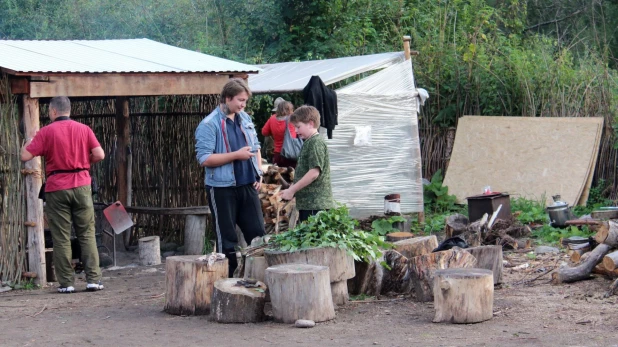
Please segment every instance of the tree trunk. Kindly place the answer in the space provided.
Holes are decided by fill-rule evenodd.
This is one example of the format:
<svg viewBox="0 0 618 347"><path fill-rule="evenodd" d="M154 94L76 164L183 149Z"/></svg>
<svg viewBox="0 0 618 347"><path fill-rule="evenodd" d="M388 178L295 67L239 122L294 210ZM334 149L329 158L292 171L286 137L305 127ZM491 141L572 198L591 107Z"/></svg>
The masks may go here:
<svg viewBox="0 0 618 347"><path fill-rule="evenodd" d="M476 258L466 251L457 247L455 247L449 250L432 253L415 257L408 260L416 295L416 301L425 302L433 300L433 282L435 270L451 268L473 268L476 264Z"/></svg>
<svg viewBox="0 0 618 347"><path fill-rule="evenodd" d="M589 277L592 270L602 259L604 255L608 253L611 248L608 244L599 244L595 249L588 253L586 259L582 261L580 265L573 267L560 267L557 271L552 274L552 280L554 284L575 282Z"/></svg>
<svg viewBox="0 0 618 347"><path fill-rule="evenodd" d="M300 250L292 252L284 252L272 250L266 250L265 255L268 266L297 263L302 264L320 265L329 267L331 283L349 279L355 276L354 260L344 249L329 247L313 248Z"/></svg>
<svg viewBox="0 0 618 347"><path fill-rule="evenodd" d="M188 256L174 256L166 258L166 285L165 306L164 311L171 314L180 315L206 315L210 313L211 301L214 283L218 280L227 278L228 274L228 259L219 260L209 267L207 262L196 259L200 256L194 255Z"/></svg>
<svg viewBox="0 0 618 347"><path fill-rule="evenodd" d="M161 264L161 260L160 245L159 236L152 236L139 239L138 243L139 253L140 265L144 266L157 265Z"/></svg>
<svg viewBox="0 0 618 347"><path fill-rule="evenodd" d="M450 216L446 217L445 226L445 239L447 239L460 234L464 233L467 229L469 222L468 218L461 214L455 214Z"/></svg>
<svg viewBox="0 0 618 347"><path fill-rule="evenodd" d="M386 295L392 293L403 294L411 292L412 287L412 283L409 271L409 259L398 252L394 250L388 250L384 252L384 261L391 269L384 268L383 273L381 289L381 293Z"/></svg>
<svg viewBox="0 0 618 347"><path fill-rule="evenodd" d="M503 254L501 246L478 246L480 247L467 248L466 251L473 255L477 260L476 268L491 270L493 274L493 281L494 285L502 282L503 266Z"/></svg>
<svg viewBox="0 0 618 347"><path fill-rule="evenodd" d="M265 320L264 310L266 285L262 282L258 282L258 288L247 288L235 285L242 279L236 278L219 279L214 284L211 308L211 317L216 321L220 323L249 323L260 322Z"/></svg>
<svg viewBox="0 0 618 347"><path fill-rule="evenodd" d="M265 272L268 267L265 257L261 256L256 257L250 256L245 259L245 264L244 279L248 279L250 278L255 279L262 282L265 282Z"/></svg>
<svg viewBox="0 0 618 347"><path fill-rule="evenodd" d="M394 249L402 255L408 258L412 258L417 256L431 253L434 249L438 247L438 243L436 235L430 235L432 236L418 237L414 238L396 242L394 244Z"/></svg>
<svg viewBox="0 0 618 347"><path fill-rule="evenodd" d="M185 218L184 241L184 249L185 255L201 255L204 253L205 237L207 222L207 215L187 215Z"/></svg>
<svg viewBox="0 0 618 347"><path fill-rule="evenodd" d="M614 251L614 252L608 254L603 257L602 263L605 268L610 271L611 271L615 270L618 266L618 251Z"/></svg>
<svg viewBox="0 0 618 347"><path fill-rule="evenodd" d="M434 288L433 292L435 298L434 302L435 314L433 322L468 323L476 323L491 319L493 315L493 274L491 270L481 269L454 269L436 270L435 275Z"/></svg>
<svg viewBox="0 0 618 347"><path fill-rule="evenodd" d="M274 321L293 324L297 319L311 320L319 322L335 319L335 314L330 284L328 267L308 264L284 264L269 267L266 271L266 277L271 299Z"/></svg>
<svg viewBox="0 0 618 347"><path fill-rule="evenodd" d="M334 282L330 284L331 288L331 293L334 305L344 305L348 303L349 299L349 295L348 291L347 280L343 280L338 282Z"/></svg>

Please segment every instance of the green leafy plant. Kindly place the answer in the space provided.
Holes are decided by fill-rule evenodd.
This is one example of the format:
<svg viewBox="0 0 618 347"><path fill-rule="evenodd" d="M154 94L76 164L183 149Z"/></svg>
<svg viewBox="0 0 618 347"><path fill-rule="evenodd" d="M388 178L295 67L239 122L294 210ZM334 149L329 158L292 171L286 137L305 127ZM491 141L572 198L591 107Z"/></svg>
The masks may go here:
<svg viewBox="0 0 618 347"><path fill-rule="evenodd" d="M401 216L393 216L383 219L378 219L373 221L371 226L374 232L381 236L384 236L389 233L399 231L399 229L393 227L393 224L399 222L405 222L405 218Z"/></svg>
<svg viewBox="0 0 618 347"><path fill-rule="evenodd" d="M270 241L274 248L283 251L295 251L301 249L317 247L337 247L346 250L357 261L369 262L382 256L381 249L390 248L389 244L384 241L384 237L375 232L369 232L356 229L358 222L350 217L348 208L343 204L335 208L319 212L292 230L274 236Z"/></svg>
<svg viewBox="0 0 618 347"><path fill-rule="evenodd" d="M527 224L536 223L541 224L549 222L549 218L547 213L545 210L545 199L543 196L540 201L530 200L522 197L518 197L520 198L511 199L511 211L514 215L517 220L523 224Z"/></svg>
<svg viewBox="0 0 618 347"><path fill-rule="evenodd" d="M614 205L614 201L606 197L607 190L610 188L606 180L600 179L597 184L590 189L587 201L586 206L577 206L573 207L573 212L576 216L580 216L588 214L595 210L597 210L601 207Z"/></svg>
<svg viewBox="0 0 618 347"><path fill-rule="evenodd" d="M443 179L442 170L438 169L433 175L429 184L423 186L423 192L425 207L432 212L441 213L456 210L456 195L448 195L448 187L443 185Z"/></svg>
<svg viewBox="0 0 618 347"><path fill-rule="evenodd" d="M551 244L555 244L559 243L560 239L567 238L572 236L576 236L587 237L592 236L594 233L585 226L580 229L575 226L571 226L567 228L562 229L560 228L556 228L546 224L532 232L532 236L536 238L543 243Z"/></svg>

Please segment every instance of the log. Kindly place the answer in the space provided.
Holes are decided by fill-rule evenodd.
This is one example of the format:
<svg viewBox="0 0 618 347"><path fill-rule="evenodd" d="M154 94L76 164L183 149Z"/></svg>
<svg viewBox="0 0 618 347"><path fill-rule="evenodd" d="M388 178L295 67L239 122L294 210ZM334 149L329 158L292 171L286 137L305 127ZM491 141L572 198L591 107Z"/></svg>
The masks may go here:
<svg viewBox="0 0 618 347"><path fill-rule="evenodd" d="M349 301L349 296L348 289L347 280L343 280L338 282L334 282L330 284L331 288L331 292L333 303L336 305L346 305Z"/></svg>
<svg viewBox="0 0 618 347"><path fill-rule="evenodd" d="M399 231L401 232L394 232L386 234L386 241L391 242L395 242L403 240L410 239L414 237L414 234L409 232L403 232Z"/></svg>
<svg viewBox="0 0 618 347"><path fill-rule="evenodd" d="M434 302L435 314L433 322L468 323L475 323L490 320L493 316L493 296L494 288L493 271L485 269L470 268L466 269L453 269L437 270L435 273L434 288L433 292L435 298Z"/></svg>
<svg viewBox="0 0 618 347"><path fill-rule="evenodd" d="M330 279L330 283L337 282L355 277L355 270L353 257L348 254L346 250L332 247L323 247L321 248L312 248L304 249L292 252L285 252L274 250L266 250L265 255L268 266L273 266L283 264L290 264L294 263L301 264L308 264L325 266L329 267Z"/></svg>
<svg viewBox="0 0 618 347"><path fill-rule="evenodd" d="M502 283L503 265L503 252L501 246L478 246L480 247L467 248L466 251L473 255L477 260L476 268L491 270L493 274L493 284Z"/></svg>
<svg viewBox="0 0 618 347"><path fill-rule="evenodd" d="M409 259L409 266L411 273L417 301L426 302L433 300L433 286L434 272L439 269L456 268L471 268L476 266L476 258L466 251L455 246L454 248L444 251L437 252L419 256Z"/></svg>
<svg viewBox="0 0 618 347"><path fill-rule="evenodd" d="M445 239L452 238L450 237L456 236L465 232L468 227L469 221L467 217L461 214L456 214L446 217L445 224Z"/></svg>
<svg viewBox="0 0 618 347"><path fill-rule="evenodd" d="M204 252L205 237L207 222L207 215L187 215L185 218L184 241L184 255L202 255Z"/></svg>
<svg viewBox="0 0 618 347"><path fill-rule="evenodd" d="M618 222L610 220L609 222L603 224L597 231L594 238L599 244L603 243L608 245L612 247L618 247Z"/></svg>
<svg viewBox="0 0 618 347"><path fill-rule="evenodd" d="M383 256L379 259L370 263L355 261L354 263L356 276L348 280L348 290L350 294L354 295L367 294L365 295L377 296L381 294L382 288L382 281L385 269L379 264L384 260Z"/></svg>
<svg viewBox="0 0 618 347"><path fill-rule="evenodd" d="M265 257L261 256L248 256L245 260L245 265L244 278L245 280L250 279L254 279L265 283L265 272L268 266Z"/></svg>
<svg viewBox="0 0 618 347"><path fill-rule="evenodd" d="M429 235L431 236L418 237L401 241L395 242L394 245L394 250L400 253L404 256L408 258L416 257L417 256L431 253L434 248L438 247L438 241L436 235Z"/></svg>
<svg viewBox="0 0 618 347"><path fill-rule="evenodd" d="M614 251L614 252L608 254L603 257L602 264L607 270L612 271L618 268L618 251Z"/></svg>
<svg viewBox="0 0 618 347"><path fill-rule="evenodd" d="M206 315L210 313L211 300L213 291L214 283L218 280L223 279L228 277L228 259L218 260L210 267L206 261L196 260L201 256L193 255L187 256L174 256L166 258L166 277L165 312L176 315Z"/></svg>
<svg viewBox="0 0 618 347"><path fill-rule="evenodd" d="M576 249L570 250L567 252L569 255L570 256L570 260L574 263L578 263L583 260L582 258L585 253L589 252L589 249L583 248L579 248L581 249Z"/></svg>
<svg viewBox="0 0 618 347"><path fill-rule="evenodd" d="M599 211L595 211L591 212L591 217L594 219L602 219L600 220L614 219L618 218L618 210L597 210Z"/></svg>
<svg viewBox="0 0 618 347"><path fill-rule="evenodd" d="M394 250L386 250L383 255L384 262L390 267L390 269L386 268L383 269L382 283L381 288L381 294L389 295L390 294L406 294L410 292L412 288L412 282L410 277L408 263L409 265L409 259L398 252Z"/></svg>
<svg viewBox="0 0 618 347"><path fill-rule="evenodd" d="M276 322L293 323L298 319L311 320L315 322L327 321L335 318L335 314L330 284L328 267L308 264L283 264L266 268L266 279L270 294L272 306L273 317Z"/></svg>
<svg viewBox="0 0 618 347"><path fill-rule="evenodd" d="M236 278L219 279L214 283L211 307L211 315L212 319L220 323L251 323L260 322L265 320L265 315L264 311L266 286L263 282L257 281L258 288L246 288L236 284L242 279Z"/></svg>
<svg viewBox="0 0 618 347"><path fill-rule="evenodd" d="M611 279L613 279L618 278L618 269L617 269L610 271L605 268L601 263L593 268L592 273L602 275Z"/></svg>
<svg viewBox="0 0 618 347"><path fill-rule="evenodd" d="M488 215L484 214L482 219L479 220L472 223L467 227L465 231L458 234L465 240L469 247L474 247L481 246L484 233L487 231L487 227Z"/></svg>
<svg viewBox="0 0 618 347"><path fill-rule="evenodd" d="M557 271L552 274L552 281L554 284L565 283L569 283L589 278L592 269L602 260L603 256L608 253L611 248L608 244L599 244L596 248L587 254L589 254L586 259L582 261L580 265L573 267L564 266L559 268Z"/></svg>
<svg viewBox="0 0 618 347"><path fill-rule="evenodd" d="M139 239L138 243L139 253L140 265L144 266L157 265L161 264L161 260L160 245L159 236L152 236Z"/></svg>

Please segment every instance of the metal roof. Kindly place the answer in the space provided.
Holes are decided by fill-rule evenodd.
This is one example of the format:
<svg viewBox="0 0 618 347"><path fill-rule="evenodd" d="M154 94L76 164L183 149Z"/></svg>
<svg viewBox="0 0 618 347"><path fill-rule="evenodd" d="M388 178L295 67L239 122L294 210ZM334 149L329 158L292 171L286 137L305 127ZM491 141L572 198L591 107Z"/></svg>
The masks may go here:
<svg viewBox="0 0 618 347"><path fill-rule="evenodd" d="M385 68L399 62L404 60L404 52L393 52L386 53L321 60L312 61L279 63L275 64L259 65L263 70L257 75L253 75L249 76L249 84L253 93L278 93L302 91L309 81L312 76L319 76L326 85L331 84L364 72Z"/></svg>
<svg viewBox="0 0 618 347"><path fill-rule="evenodd" d="M162 73L166 72L187 73L225 73L232 72L255 73L261 70L258 67L172 46L147 39L125 39L121 40L84 40L62 41L32 41L0 40L0 67L14 72L25 73Z"/></svg>

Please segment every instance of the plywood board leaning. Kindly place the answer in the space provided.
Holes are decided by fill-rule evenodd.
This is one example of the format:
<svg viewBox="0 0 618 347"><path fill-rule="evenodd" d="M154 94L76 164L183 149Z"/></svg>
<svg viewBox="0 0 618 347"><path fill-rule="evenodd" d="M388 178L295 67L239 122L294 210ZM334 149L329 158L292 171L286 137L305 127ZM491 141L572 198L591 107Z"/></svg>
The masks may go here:
<svg viewBox="0 0 618 347"><path fill-rule="evenodd" d="M457 196L458 202L465 203L466 197L482 193L483 187L491 186L492 191L507 192L512 196L519 196L539 200L544 196L547 202L551 202L551 195L560 194L562 199L571 205L585 202L596 162L603 123L603 118L510 117L467 116L459 120L454 147L444 184L449 187L449 193Z"/></svg>

